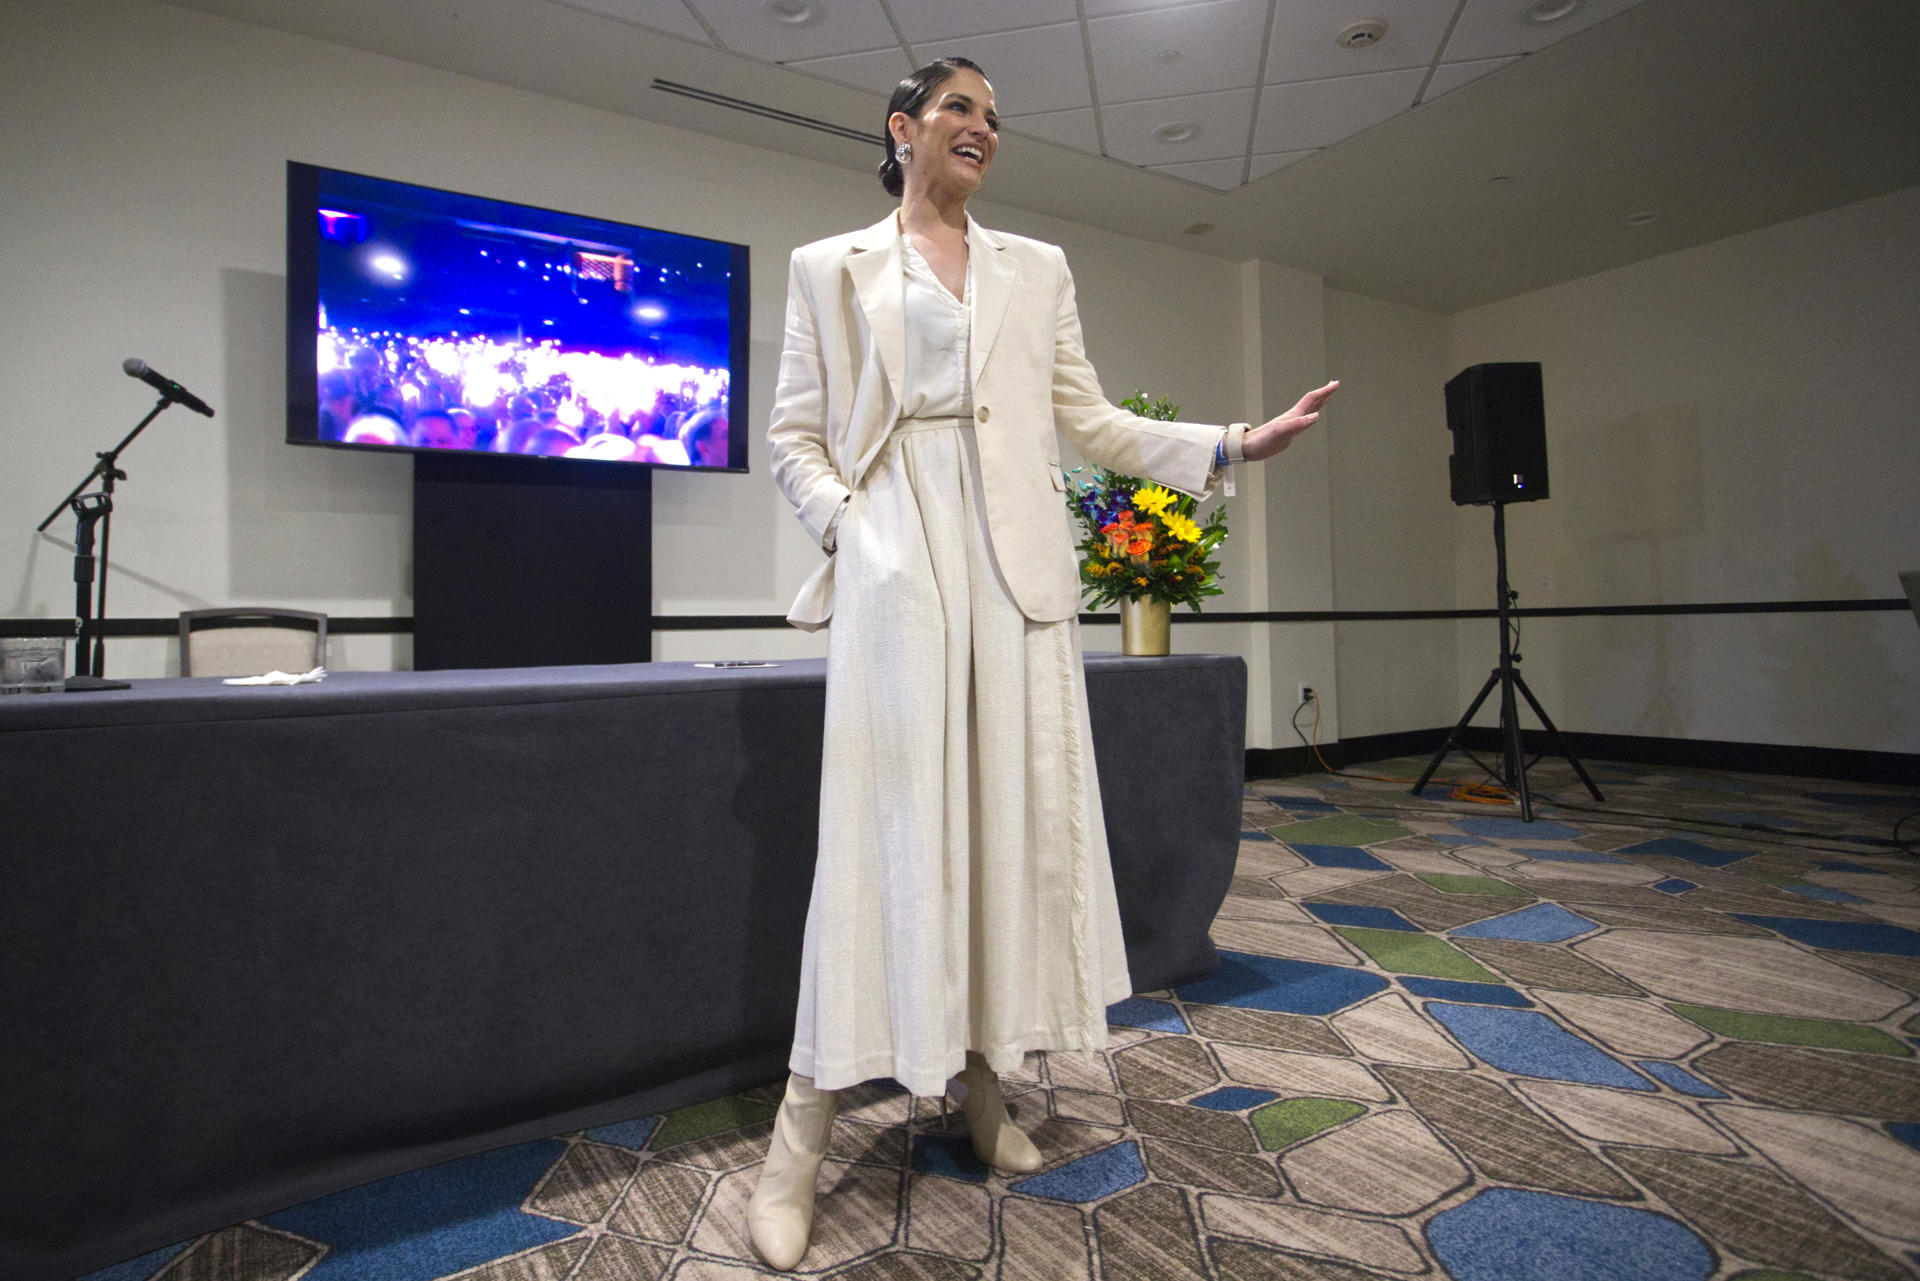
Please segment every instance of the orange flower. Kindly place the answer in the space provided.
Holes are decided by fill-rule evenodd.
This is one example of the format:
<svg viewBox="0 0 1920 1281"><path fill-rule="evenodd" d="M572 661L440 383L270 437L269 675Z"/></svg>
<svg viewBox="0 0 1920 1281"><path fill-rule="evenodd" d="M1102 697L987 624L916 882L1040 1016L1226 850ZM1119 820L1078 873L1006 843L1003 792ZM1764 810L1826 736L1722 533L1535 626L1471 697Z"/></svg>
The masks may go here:
<svg viewBox="0 0 1920 1281"><path fill-rule="evenodd" d="M1106 534L1115 549L1125 549L1135 555L1143 554L1151 539L1153 528L1150 522L1138 522L1133 511L1126 511L1114 522L1102 527L1102 532ZM1146 540L1145 546L1141 545L1142 539Z"/></svg>

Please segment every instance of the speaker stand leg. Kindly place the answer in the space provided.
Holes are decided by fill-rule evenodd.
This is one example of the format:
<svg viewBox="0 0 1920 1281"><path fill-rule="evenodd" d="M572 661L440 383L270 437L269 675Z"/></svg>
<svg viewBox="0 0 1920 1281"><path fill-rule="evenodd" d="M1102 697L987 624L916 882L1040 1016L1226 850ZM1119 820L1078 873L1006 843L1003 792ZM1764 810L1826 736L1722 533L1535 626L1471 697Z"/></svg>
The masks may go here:
<svg viewBox="0 0 1920 1281"><path fill-rule="evenodd" d="M1445 757L1451 753L1460 735L1484 702L1500 677L1500 669L1494 669L1465 713L1449 733L1438 751L1430 761L1418 781L1409 792L1419 796Z"/></svg>
<svg viewBox="0 0 1920 1281"><path fill-rule="evenodd" d="M1530 689L1516 670L1514 681L1536 716L1551 736L1561 755L1566 758L1595 801L1604 803L1604 797L1585 770L1580 760L1574 753Z"/></svg>
<svg viewBox="0 0 1920 1281"><path fill-rule="evenodd" d="M1531 801L1527 778L1527 768L1521 741L1514 687L1519 678L1517 671L1510 666L1504 666L1497 672L1501 685L1501 730L1504 782L1507 789L1517 795L1523 822L1532 822Z"/></svg>

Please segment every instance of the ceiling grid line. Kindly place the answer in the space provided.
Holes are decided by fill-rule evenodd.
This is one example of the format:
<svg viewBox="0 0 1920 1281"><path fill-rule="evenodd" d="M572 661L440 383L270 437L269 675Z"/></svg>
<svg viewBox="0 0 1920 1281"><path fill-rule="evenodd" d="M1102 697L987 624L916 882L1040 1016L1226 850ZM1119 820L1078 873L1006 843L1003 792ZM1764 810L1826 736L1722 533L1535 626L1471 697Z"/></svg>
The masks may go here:
<svg viewBox="0 0 1920 1281"><path fill-rule="evenodd" d="M705 33L708 39L718 48L725 50L727 46L704 16L696 10L690 0L679 0L680 6Z"/></svg>
<svg viewBox="0 0 1920 1281"><path fill-rule="evenodd" d="M1413 103L1416 107L1423 104L1425 95L1444 59L1446 50L1458 25L1460 19L1466 8L1467 0L1458 0L1454 13L1441 37L1427 68L1427 72L1414 96Z"/></svg>
<svg viewBox="0 0 1920 1281"><path fill-rule="evenodd" d="M892 30L899 47L906 56L910 66L916 69L922 64L913 44L909 39L887 0L877 0L881 11Z"/></svg>
<svg viewBox="0 0 1920 1281"><path fill-rule="evenodd" d="M1254 96L1248 124L1246 150L1241 169L1240 186L1250 182L1254 151L1254 141L1259 122L1266 71L1271 50L1271 44L1277 0L1269 0L1262 37L1260 57L1254 85Z"/></svg>
<svg viewBox="0 0 1920 1281"><path fill-rule="evenodd" d="M1085 0L1075 0L1074 6L1087 72L1090 106L1098 154L1105 158L1112 158L1108 149L1104 128L1091 40L1091 35L1085 8Z"/></svg>

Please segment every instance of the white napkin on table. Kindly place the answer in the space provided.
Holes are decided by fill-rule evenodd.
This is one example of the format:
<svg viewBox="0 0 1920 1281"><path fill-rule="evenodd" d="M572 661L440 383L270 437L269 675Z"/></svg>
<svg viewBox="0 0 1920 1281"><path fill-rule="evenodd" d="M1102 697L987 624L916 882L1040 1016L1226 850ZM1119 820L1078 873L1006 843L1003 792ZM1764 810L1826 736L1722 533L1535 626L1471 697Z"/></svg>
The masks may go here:
<svg viewBox="0 0 1920 1281"><path fill-rule="evenodd" d="M300 674L293 674L277 670L257 676L226 678L223 683L231 685L249 685L253 686L270 685L290 686L305 683L316 683L325 680L326 670L322 665Z"/></svg>

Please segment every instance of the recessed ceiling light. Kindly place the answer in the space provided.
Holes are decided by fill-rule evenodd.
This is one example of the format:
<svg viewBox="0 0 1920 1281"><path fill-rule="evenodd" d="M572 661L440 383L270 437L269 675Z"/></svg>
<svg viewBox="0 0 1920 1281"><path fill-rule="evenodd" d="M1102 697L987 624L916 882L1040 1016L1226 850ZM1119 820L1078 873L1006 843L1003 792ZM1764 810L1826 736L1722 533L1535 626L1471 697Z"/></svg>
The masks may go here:
<svg viewBox="0 0 1920 1281"><path fill-rule="evenodd" d="M1524 11L1524 15L1528 20L1537 24L1546 24L1561 20L1569 16L1581 7L1583 0L1537 0Z"/></svg>
<svg viewBox="0 0 1920 1281"><path fill-rule="evenodd" d="M1629 215L1623 220L1627 226L1636 228L1650 226L1660 221L1662 214L1657 211L1644 211Z"/></svg>
<svg viewBox="0 0 1920 1281"><path fill-rule="evenodd" d="M1377 43L1383 38L1387 30L1387 23L1377 19L1369 19L1354 23L1342 29L1336 36L1336 43L1346 49L1358 49L1367 47Z"/></svg>
<svg viewBox="0 0 1920 1281"><path fill-rule="evenodd" d="M1155 57L1156 62L1169 65L1177 62L1182 58L1181 50L1169 48L1158 53Z"/></svg>
<svg viewBox="0 0 1920 1281"><path fill-rule="evenodd" d="M1153 130L1153 136L1161 141L1171 143L1182 143L1193 139L1199 132L1198 124L1188 121L1174 121L1162 125Z"/></svg>
<svg viewBox="0 0 1920 1281"><path fill-rule="evenodd" d="M762 0L762 8L775 20L790 26L810 25L822 16L820 7L816 0Z"/></svg>

